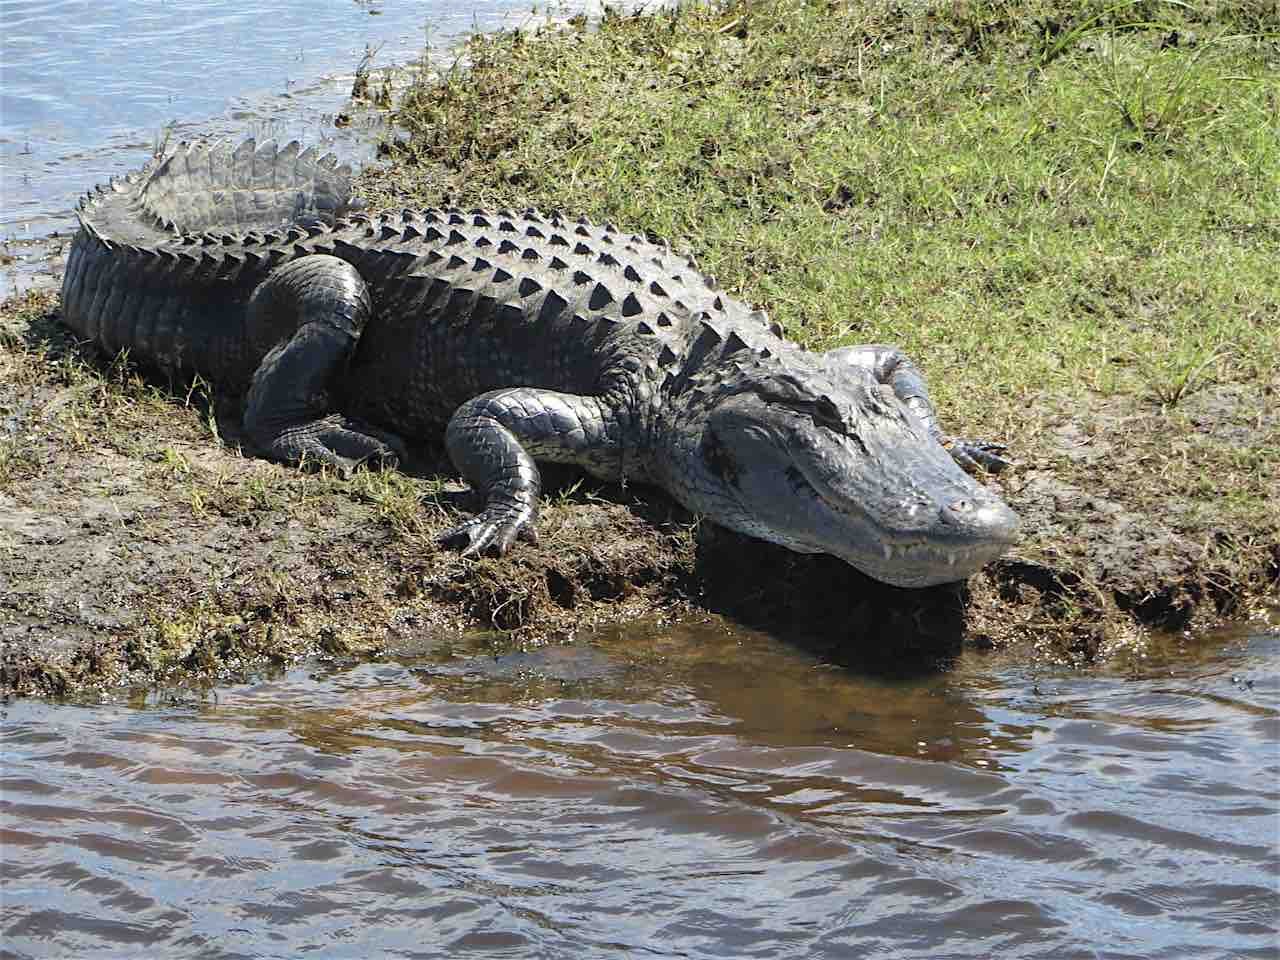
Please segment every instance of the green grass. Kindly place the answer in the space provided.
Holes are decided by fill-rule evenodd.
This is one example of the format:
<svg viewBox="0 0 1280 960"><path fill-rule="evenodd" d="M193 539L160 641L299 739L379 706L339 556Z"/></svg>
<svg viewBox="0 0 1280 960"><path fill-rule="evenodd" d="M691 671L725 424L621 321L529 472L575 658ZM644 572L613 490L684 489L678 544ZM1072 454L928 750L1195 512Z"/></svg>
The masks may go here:
<svg viewBox="0 0 1280 960"><path fill-rule="evenodd" d="M403 98L396 119L406 130L389 177L370 180L386 202L531 203L587 212L688 244L704 268L746 299L765 304L791 336L816 349L869 340L899 342L929 371L939 401L956 419L982 422L997 400L1035 390L1136 392L1169 404L1213 380L1274 378L1277 370L1276 316L1280 311L1280 79L1277 37L1264 35L1266 5L1129 3L1060 5L1018 2L900 6L749 0L635 17L611 15L597 28L477 37L466 49L470 67L420 79Z"/></svg>

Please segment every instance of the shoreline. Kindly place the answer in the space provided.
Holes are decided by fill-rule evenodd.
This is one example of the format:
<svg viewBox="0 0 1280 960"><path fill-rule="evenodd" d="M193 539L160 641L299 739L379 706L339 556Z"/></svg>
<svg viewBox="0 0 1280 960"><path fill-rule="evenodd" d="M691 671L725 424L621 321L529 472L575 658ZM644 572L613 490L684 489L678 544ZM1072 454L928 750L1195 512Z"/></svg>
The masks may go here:
<svg viewBox="0 0 1280 960"><path fill-rule="evenodd" d="M474 29L459 25L460 14L449 14L442 19L446 32L436 37L428 28L431 46L422 47L421 24L411 40L401 16L390 17L391 31L367 42L364 58L355 50L351 55L311 64L309 60L298 75L286 77L282 91L264 79L226 90L223 110L205 115L182 110L157 124L112 132L97 129L82 142L43 141L35 145L42 165L19 170L23 178L38 179L40 171L57 182L74 178L80 169L76 158L95 155L102 165L85 171L86 180L69 196L43 187L36 195L46 201L38 210L19 204L2 212L5 221L0 240L0 298L6 299L33 290L56 289L61 277L61 249L75 232L75 203L96 184L126 173L145 162L150 152L144 145L153 141L258 139L299 140L337 154L344 163L362 164L374 161L377 144L393 135L385 126L387 112L379 101L388 92L396 96L422 69L447 70ZM488 15L495 29L532 30L551 21L515 7ZM35 119L31 128L37 132L51 125L47 119ZM582 6L598 17L598 5L587 3ZM386 48L390 48L390 59L379 60ZM388 20L381 10L377 22ZM47 155L55 147L62 152Z"/></svg>
<svg viewBox="0 0 1280 960"><path fill-rule="evenodd" d="M537 644L640 618L724 618L817 649L830 661L873 670L909 658L942 664L960 648L1019 648L1037 662L1086 666L1142 657L1157 631L1183 635L1245 619L1265 626L1280 583L1280 519L1264 510L1280 467L1280 373L1261 328L1233 327L1231 363L1212 357L1168 401L1154 400L1139 360L1096 367L1062 335L1062 377L1018 378L1017 363L1040 358L1012 341L982 354L982 333L905 295L874 291L881 309L934 317L906 346L938 393L943 421L958 432L1009 438L1020 465L992 482L1023 519L1023 543L963 585L912 591L881 586L831 557L806 557L700 524L656 491L583 486L572 476L549 475L538 546L522 545L507 558L466 560L432 546L431 536L471 505L434 445L417 449L406 473L363 473L346 482L241 456L230 398L143 381L129 366L85 357L56 322L56 297L32 292L0 308L0 693L62 696L139 685L206 686L310 657L368 657L465 632L488 631L497 645ZM786 238L765 232L774 221L799 234L812 214L823 231L881 230L879 245L907 262L933 231L968 231L980 253L990 206L998 230L1019 198L994 203L953 184L946 218L915 196L921 228L896 234L878 208L893 203L890 169L871 204L843 171L815 204L798 194L827 156L784 155L784 137L763 167L727 126L682 161L695 218L665 194L647 209L640 184L595 185L619 140L640 136L645 117L560 88L555 63L584 84L616 84L571 59L610 56L639 101L667 83L702 91L683 109L712 124L737 86L767 82L778 22L813 46L811 63L846 53L801 13L737 4L656 14L645 21L610 14L595 33L568 26L473 38L470 73L418 78L393 118L408 132L361 182L375 209L434 204L564 206L687 244L736 296L763 303L794 338L814 348L883 338L878 319L854 334L824 325L826 292L847 281L808 253L799 271ZM1084 192L1055 203L1025 201L1045 232L1074 230L1117 257ZM1086 338L1113 321L1121 331L1138 303L1073 300ZM1057 292L1031 271L1016 289L993 288L991 303L1021 323L1021 301ZM1272 278L1240 307L1274 323L1280 282ZM982 260L976 298L1010 260L1030 260L1024 247ZM903 46L907 68L928 66L941 48L931 38ZM652 144L635 173L657 176L666 156ZM771 210L734 211L734 197L773 197ZM900 45L900 23L862 23ZM868 63L857 44L857 71L898 69L898 62ZM460 153L461 128L492 117ZM929 274L899 274L911 290L930 286ZM1022 34L1000 51L1018 69ZM1107 179L1145 174L1114 161ZM935 264L963 284L969 266ZM1280 241L1261 234L1259 257L1273 254ZM842 133L841 119L817 107L819 120ZM1081 389L1073 364L1097 382Z"/></svg>

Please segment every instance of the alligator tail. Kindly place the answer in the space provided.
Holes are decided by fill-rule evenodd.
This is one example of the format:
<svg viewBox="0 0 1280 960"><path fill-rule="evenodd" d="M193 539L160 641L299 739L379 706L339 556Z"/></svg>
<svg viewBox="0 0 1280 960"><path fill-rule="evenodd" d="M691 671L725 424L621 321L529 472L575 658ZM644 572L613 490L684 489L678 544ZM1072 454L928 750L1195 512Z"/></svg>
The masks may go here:
<svg viewBox="0 0 1280 960"><path fill-rule="evenodd" d="M81 227L70 248L62 291L63 316L69 326L110 354L127 348L135 359L169 370L191 370L232 380L246 379L238 316L244 301L271 266L286 226L322 232L352 211L351 170L332 156L292 143L282 147L249 139L237 146L184 142L154 159L141 170L93 190L81 202L78 212Z"/></svg>
<svg viewBox="0 0 1280 960"><path fill-rule="evenodd" d="M176 236L211 232L237 235L255 231L268 231L291 225L332 224L357 207L351 195L351 167L340 164L335 156L292 142L280 148L271 139L260 144L251 138L236 146L214 143L182 143L153 159L141 170L94 189L81 200L78 211L80 221L103 238L124 242L155 242Z"/></svg>
<svg viewBox="0 0 1280 960"><path fill-rule="evenodd" d="M313 148L302 149L297 140L279 148L271 139L259 145L252 137L234 148L219 145L181 144L160 157L148 171L138 191L139 207L158 228L170 233L193 233L219 229L237 233L319 221L331 224L351 208L351 168L339 164L333 154L320 154Z"/></svg>

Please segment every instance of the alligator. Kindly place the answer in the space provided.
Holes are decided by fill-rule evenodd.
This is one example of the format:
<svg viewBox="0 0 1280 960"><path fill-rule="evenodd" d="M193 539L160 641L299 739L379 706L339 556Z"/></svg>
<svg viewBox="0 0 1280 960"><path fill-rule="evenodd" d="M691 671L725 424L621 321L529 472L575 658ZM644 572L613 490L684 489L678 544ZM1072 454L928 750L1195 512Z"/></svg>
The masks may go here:
<svg viewBox="0 0 1280 960"><path fill-rule="evenodd" d="M655 484L697 516L804 554L832 554L879 581L910 588L962 580L1011 547L1018 518L977 476L1007 466L1003 445L944 436L920 371L897 348L875 344L812 353L783 338L779 327L655 238L555 213L424 208L369 215L352 195L352 169L310 147L244 144L181 144L82 199L61 293L64 322L100 349L172 375L198 375L242 400L243 431L256 453L282 462L347 470L362 463L393 468L405 458L405 440L440 436L458 472L483 499L483 508L439 537L467 554L507 552L517 540L536 541L540 461L569 463L600 479Z"/></svg>

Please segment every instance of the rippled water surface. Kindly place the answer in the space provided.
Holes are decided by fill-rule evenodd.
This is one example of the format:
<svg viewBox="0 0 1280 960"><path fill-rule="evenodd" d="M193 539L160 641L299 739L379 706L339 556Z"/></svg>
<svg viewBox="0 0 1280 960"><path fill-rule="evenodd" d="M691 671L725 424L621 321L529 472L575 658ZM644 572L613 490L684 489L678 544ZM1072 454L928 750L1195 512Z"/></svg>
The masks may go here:
<svg viewBox="0 0 1280 960"><path fill-rule="evenodd" d="M231 0L0 0L0 240L22 240L71 227L74 204L92 184L139 167L163 137L271 135L329 142L356 157L369 138L341 135L332 120L349 95L352 75L366 46L380 49L376 63L413 60L428 40L439 49L473 27L484 29L519 22L518 14L530 10L529 0L272 0L268 4Z"/></svg>
<svg viewBox="0 0 1280 960"><path fill-rule="evenodd" d="M301 670L189 704L73 706L18 701L4 708L0 823L3 827L2 941L13 956L394 957L1276 957L1280 818L1280 637L1217 637L1126 674L1048 672L999 655L966 654L955 664L906 678L882 679L831 666L778 639L708 628L651 628L499 657L480 646L353 668Z"/></svg>

